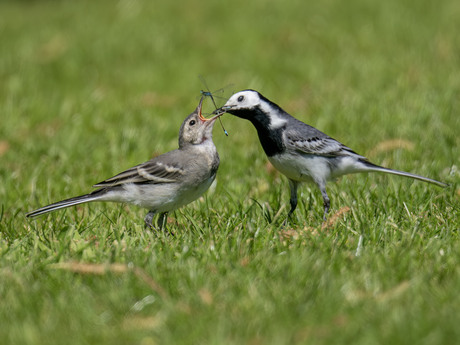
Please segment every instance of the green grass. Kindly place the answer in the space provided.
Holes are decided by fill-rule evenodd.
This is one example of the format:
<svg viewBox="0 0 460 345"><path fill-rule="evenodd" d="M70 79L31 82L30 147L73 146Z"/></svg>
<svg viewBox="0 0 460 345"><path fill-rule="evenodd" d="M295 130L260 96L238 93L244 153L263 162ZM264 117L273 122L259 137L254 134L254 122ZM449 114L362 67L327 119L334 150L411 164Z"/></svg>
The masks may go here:
<svg viewBox="0 0 460 345"><path fill-rule="evenodd" d="M117 1L2 1L0 10L0 344L455 344L460 337L459 147L460 117L460 5L458 1L290 1L218 1L158 2L125 0ZM227 93L253 87L302 120L331 135L378 164L439 179L452 185L447 190L399 177L376 174L347 176L328 186L332 204L329 227L321 228L322 198L314 186L302 185L296 216L287 228L279 228L287 213L289 194L287 180L267 167L267 162L251 124L230 116L223 117L229 138L216 126L213 137L222 159L216 187L200 200L171 214L168 225L175 237L143 230L144 209L116 204L92 204L57 212L33 221L24 218L26 212L54 201L89 192L91 185L177 146L177 134L182 120L196 107L202 86L197 75L203 75L212 90L233 83ZM364 241L356 256L360 235Z"/></svg>

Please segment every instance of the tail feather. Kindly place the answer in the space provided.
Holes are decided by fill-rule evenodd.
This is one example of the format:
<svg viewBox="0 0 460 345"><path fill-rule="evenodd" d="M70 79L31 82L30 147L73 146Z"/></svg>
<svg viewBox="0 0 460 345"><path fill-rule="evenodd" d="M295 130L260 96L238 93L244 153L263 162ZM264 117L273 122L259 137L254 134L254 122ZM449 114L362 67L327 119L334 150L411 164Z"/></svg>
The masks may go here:
<svg viewBox="0 0 460 345"><path fill-rule="evenodd" d="M26 214L26 217L31 218L36 217L43 214L76 205L89 202L95 201L100 199L102 195L98 194L92 193L88 194L71 198L64 200L45 206L33 211Z"/></svg>
<svg viewBox="0 0 460 345"><path fill-rule="evenodd" d="M370 161L362 161L366 166L367 167L366 171L380 172L403 176L419 180L425 182L429 183L434 184L441 187L448 187L449 185L443 182L438 181L433 179L418 175L402 171L395 170L379 166L369 162Z"/></svg>

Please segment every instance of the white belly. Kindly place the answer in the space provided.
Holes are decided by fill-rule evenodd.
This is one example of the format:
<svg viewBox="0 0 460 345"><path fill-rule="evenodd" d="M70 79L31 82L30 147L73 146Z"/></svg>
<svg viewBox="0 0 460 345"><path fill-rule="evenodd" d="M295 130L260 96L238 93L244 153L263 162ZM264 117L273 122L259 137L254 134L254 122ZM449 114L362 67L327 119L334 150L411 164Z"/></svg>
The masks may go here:
<svg viewBox="0 0 460 345"><path fill-rule="evenodd" d="M214 175L200 183L188 188L180 188L176 183L152 184L137 185L135 184L128 184L124 186L122 191L110 192L105 195L104 200L108 201L123 202L133 204L151 210L158 212L168 212L182 207L199 198L210 186L216 177Z"/></svg>
<svg viewBox="0 0 460 345"><path fill-rule="evenodd" d="M311 155L291 154L284 154L282 155L276 155L268 158L275 168L292 180L296 181L315 182L322 180L328 180L331 176L331 169L327 158L325 157Z"/></svg>
<svg viewBox="0 0 460 345"><path fill-rule="evenodd" d="M289 178L295 181L312 181L316 183L329 181L346 174L366 171L370 170L354 156L344 156L328 157L304 154L289 154L285 153L284 155L277 155L270 157L268 157L273 166Z"/></svg>

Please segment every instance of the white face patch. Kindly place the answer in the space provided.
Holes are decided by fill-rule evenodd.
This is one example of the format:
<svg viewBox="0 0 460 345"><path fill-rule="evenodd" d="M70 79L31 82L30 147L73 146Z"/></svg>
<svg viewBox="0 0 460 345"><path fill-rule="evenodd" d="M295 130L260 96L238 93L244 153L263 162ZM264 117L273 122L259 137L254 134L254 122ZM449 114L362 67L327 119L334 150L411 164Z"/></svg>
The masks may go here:
<svg viewBox="0 0 460 345"><path fill-rule="evenodd" d="M250 90L241 91L231 96L224 106L225 107L230 107L233 109L250 109L255 107L261 103L258 93Z"/></svg>
<svg viewBox="0 0 460 345"><path fill-rule="evenodd" d="M270 129L277 129L282 127L286 124L287 120L283 118L278 115L278 109L274 109L270 104L260 99L258 92L251 90L244 90L232 95L225 105L230 108L235 110L242 109L247 109L249 110L258 107L266 114L270 121Z"/></svg>

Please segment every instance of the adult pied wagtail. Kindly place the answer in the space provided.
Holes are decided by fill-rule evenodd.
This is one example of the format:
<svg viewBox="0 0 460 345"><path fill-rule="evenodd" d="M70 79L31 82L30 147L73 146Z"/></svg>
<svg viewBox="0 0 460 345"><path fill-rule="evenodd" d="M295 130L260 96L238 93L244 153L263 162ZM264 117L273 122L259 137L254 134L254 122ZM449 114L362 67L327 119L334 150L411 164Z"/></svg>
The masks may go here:
<svg viewBox="0 0 460 345"><path fill-rule="evenodd" d="M128 203L149 209L149 211L144 220L146 226L151 227L155 214L160 213L157 224L159 228L163 227L168 212L183 206L199 198L210 186L214 180L219 166L219 157L215 146L212 140L212 132L215 121L222 113L208 119L202 116L202 105L204 97L202 97L196 110L185 119L180 128L179 137L179 148L156 157L142 164L138 165L93 186L98 189L88 194L64 200L38 209L27 214L26 217L35 217L56 210L83 203L98 201L106 201Z"/></svg>
<svg viewBox="0 0 460 345"><path fill-rule="evenodd" d="M315 128L300 121L287 113L283 109L254 90L244 90L232 95L223 107L215 112L226 112L250 121L256 129L262 146L272 165L289 179L290 191L290 204L291 208L288 214L288 219L297 207L297 190L300 182L314 182L319 188L323 197L324 209L324 221L330 207L330 200L326 191L326 182L346 174L362 172L383 172L412 178L444 187L449 185L429 178L401 171L393 170L376 165L336 140L323 133Z"/></svg>

